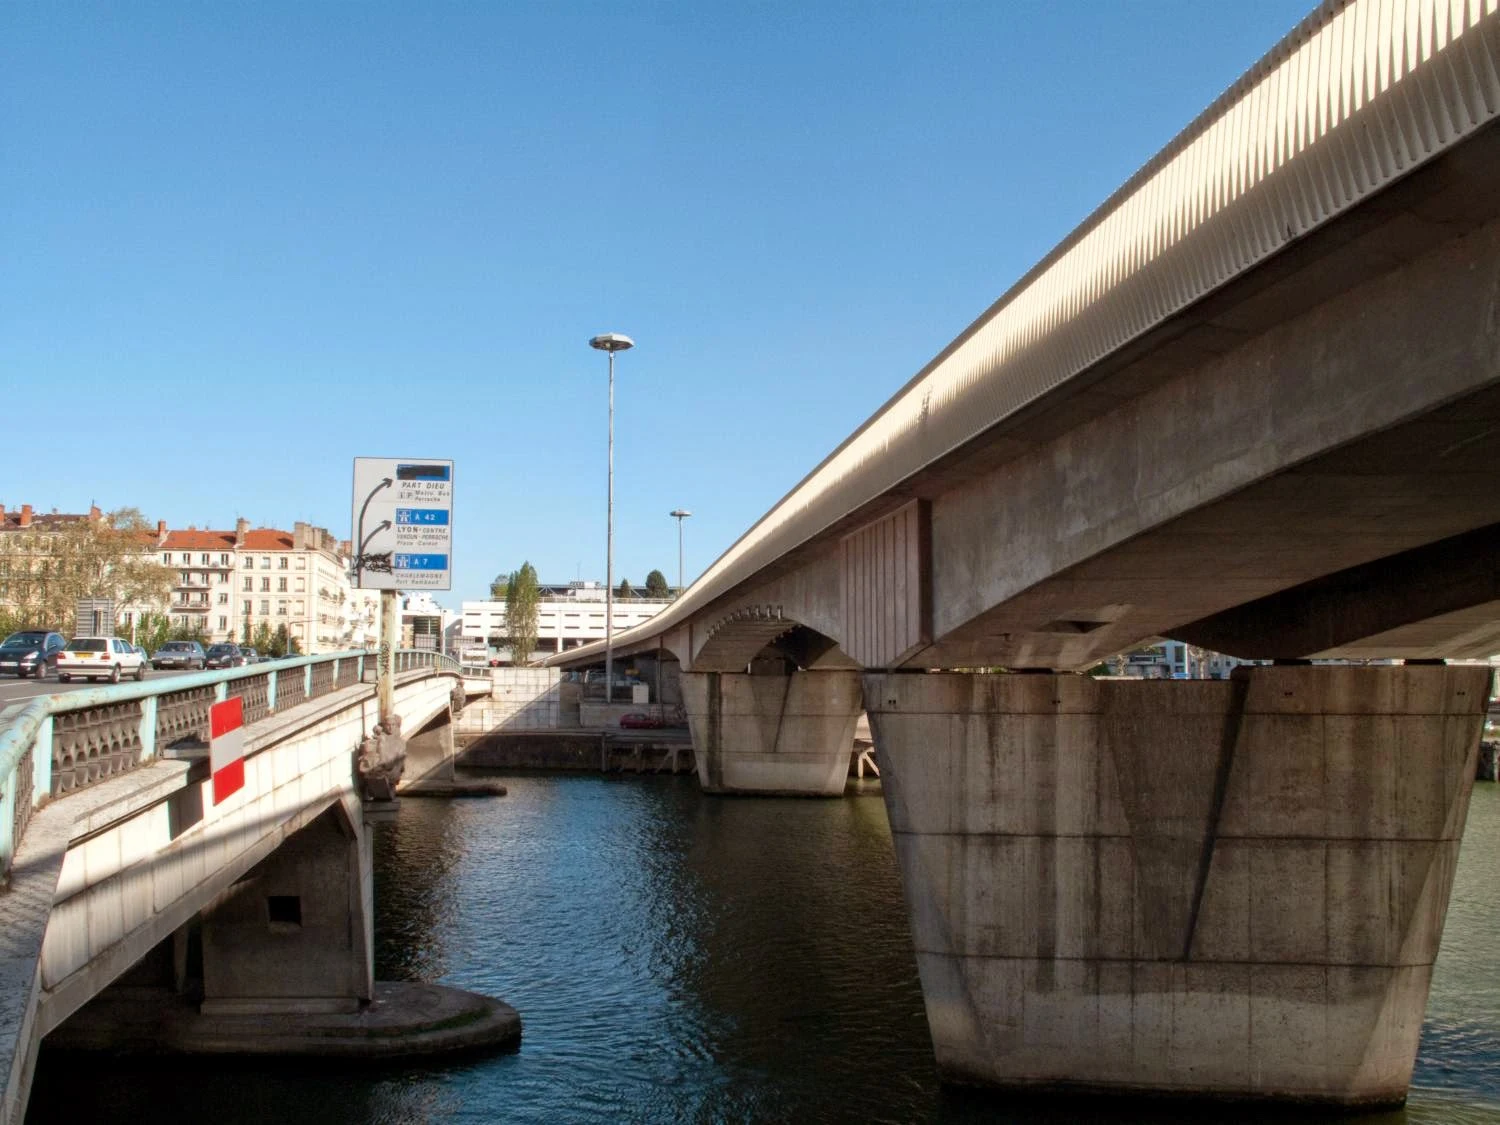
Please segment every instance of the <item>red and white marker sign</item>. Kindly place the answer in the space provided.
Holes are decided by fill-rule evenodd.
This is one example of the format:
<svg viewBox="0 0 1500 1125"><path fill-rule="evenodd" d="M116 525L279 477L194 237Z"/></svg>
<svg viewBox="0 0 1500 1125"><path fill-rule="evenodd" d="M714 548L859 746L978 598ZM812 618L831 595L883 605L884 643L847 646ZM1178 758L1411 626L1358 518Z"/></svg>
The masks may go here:
<svg viewBox="0 0 1500 1125"><path fill-rule="evenodd" d="M217 805L244 785L244 741L242 697L232 697L212 705L210 711L210 760L212 776L213 804Z"/></svg>

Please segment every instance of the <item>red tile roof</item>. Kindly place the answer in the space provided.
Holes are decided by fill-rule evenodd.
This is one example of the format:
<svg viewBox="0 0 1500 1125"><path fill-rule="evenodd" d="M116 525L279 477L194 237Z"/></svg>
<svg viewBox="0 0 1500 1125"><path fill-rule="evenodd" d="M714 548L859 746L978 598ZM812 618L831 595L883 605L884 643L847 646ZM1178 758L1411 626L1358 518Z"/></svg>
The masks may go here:
<svg viewBox="0 0 1500 1125"><path fill-rule="evenodd" d="M258 528L248 530L245 535L244 548L250 550L292 550L295 542L291 533L275 529Z"/></svg>
<svg viewBox="0 0 1500 1125"><path fill-rule="evenodd" d="M211 550L222 551L233 550L235 546L235 534L233 530L225 531L203 530L168 530L161 545L163 549L192 550Z"/></svg>

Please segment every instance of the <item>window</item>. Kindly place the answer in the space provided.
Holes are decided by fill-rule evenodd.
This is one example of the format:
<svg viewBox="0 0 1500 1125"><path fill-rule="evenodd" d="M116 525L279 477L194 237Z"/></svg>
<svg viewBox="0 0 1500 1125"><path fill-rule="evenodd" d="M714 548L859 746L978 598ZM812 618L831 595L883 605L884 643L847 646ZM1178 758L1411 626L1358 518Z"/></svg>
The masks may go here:
<svg viewBox="0 0 1500 1125"><path fill-rule="evenodd" d="M164 552L162 558L164 565L170 566L172 562L172 556L170 552Z"/></svg>
<svg viewBox="0 0 1500 1125"><path fill-rule="evenodd" d="M227 592L219 592L217 599L217 604L222 605L227 605L229 601L229 597Z"/></svg>
<svg viewBox="0 0 1500 1125"><path fill-rule="evenodd" d="M289 565L289 560L285 555L278 558L278 569L288 569Z"/></svg>
<svg viewBox="0 0 1500 1125"><path fill-rule="evenodd" d="M302 570L306 568L306 559L299 556L296 560L296 569Z"/></svg>
<svg viewBox="0 0 1500 1125"><path fill-rule="evenodd" d="M207 586L209 583L209 574L206 572L200 572L200 581L202 585Z"/></svg>
<svg viewBox="0 0 1500 1125"><path fill-rule="evenodd" d="M251 614L252 608L252 603L249 599L242 602L242 615L247 617Z"/></svg>
<svg viewBox="0 0 1500 1125"><path fill-rule="evenodd" d="M243 590L248 592L253 590L253 578L249 576L245 576L243 580Z"/></svg>
<svg viewBox="0 0 1500 1125"><path fill-rule="evenodd" d="M219 560L220 566L227 567L231 565L231 556L227 553L220 553Z"/></svg>
<svg viewBox="0 0 1500 1125"><path fill-rule="evenodd" d="M187 571L182 571L180 574L180 585L191 585L191 574Z"/></svg>
<svg viewBox="0 0 1500 1125"><path fill-rule="evenodd" d="M182 552L180 558L181 563L185 565L190 563L191 559L191 555L190 552Z"/></svg>
<svg viewBox="0 0 1500 1125"><path fill-rule="evenodd" d="M261 569L271 569L271 560L269 556L262 556L261 561Z"/></svg>
<svg viewBox="0 0 1500 1125"><path fill-rule="evenodd" d="M270 581L269 577L263 577L261 580L261 584L260 588L262 592L269 592L270 588Z"/></svg>
<svg viewBox="0 0 1500 1125"><path fill-rule="evenodd" d="M278 579L278 590L281 592L287 592L288 588L288 580L285 576Z"/></svg>
<svg viewBox="0 0 1500 1125"><path fill-rule="evenodd" d="M288 612L287 604L284 600L279 602L278 601L277 611L277 615L282 616L286 616Z"/></svg>
<svg viewBox="0 0 1500 1125"><path fill-rule="evenodd" d="M297 577L295 580L295 592L300 593L305 593L305 578L301 577Z"/></svg>
<svg viewBox="0 0 1500 1125"><path fill-rule="evenodd" d="M211 565L210 564L211 555L205 552L200 554L200 565L205 566Z"/></svg>
<svg viewBox="0 0 1500 1125"><path fill-rule="evenodd" d="M260 603L260 614L267 617L270 613L270 601L262 599Z"/></svg>
<svg viewBox="0 0 1500 1125"><path fill-rule="evenodd" d="M228 620L226 616L218 616L218 630L222 632L227 630L228 626L227 624Z"/></svg>

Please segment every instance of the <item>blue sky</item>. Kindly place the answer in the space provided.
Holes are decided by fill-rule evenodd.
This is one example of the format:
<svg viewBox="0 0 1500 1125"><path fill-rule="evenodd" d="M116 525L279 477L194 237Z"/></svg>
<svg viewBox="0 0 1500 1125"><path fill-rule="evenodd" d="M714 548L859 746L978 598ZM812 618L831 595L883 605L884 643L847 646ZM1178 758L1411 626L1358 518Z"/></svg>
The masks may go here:
<svg viewBox="0 0 1500 1125"><path fill-rule="evenodd" d="M9 452L0 503L66 511L133 506L176 527L318 524L347 537L354 456L451 457L456 463L453 608L528 559L546 582L605 576L606 359L586 345L596 332L627 332L638 344L616 362L615 576L640 585L652 567L677 580L676 507L686 507L685 570L690 581L834 447L1300 19L1311 2L1166 0L1111 3L229 3L0 4L0 368ZM110 458L84 438L115 439Z"/></svg>

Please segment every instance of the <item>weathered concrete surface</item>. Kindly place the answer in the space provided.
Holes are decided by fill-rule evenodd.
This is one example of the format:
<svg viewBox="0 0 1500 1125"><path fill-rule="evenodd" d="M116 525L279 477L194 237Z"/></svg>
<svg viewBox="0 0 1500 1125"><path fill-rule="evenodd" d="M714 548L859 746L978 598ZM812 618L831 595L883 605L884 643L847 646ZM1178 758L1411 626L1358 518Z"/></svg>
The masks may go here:
<svg viewBox="0 0 1500 1125"><path fill-rule="evenodd" d="M165 989L123 988L107 990L49 1036L44 1049L156 1055L167 1053L331 1057L377 1061L513 1046L521 1039L522 1023L516 1010L502 1001L451 987L426 983L378 982L372 1002L351 1013L203 1014L188 1000Z"/></svg>
<svg viewBox="0 0 1500 1125"><path fill-rule="evenodd" d="M705 792L838 796L844 791L855 728L861 708L860 675L852 670L769 675L718 673L682 673L684 695L701 786Z"/></svg>
<svg viewBox="0 0 1500 1125"><path fill-rule="evenodd" d="M314 1011L354 1012L373 997L373 870L369 835L357 803L343 800L286 840L278 849L227 890L202 915L204 1014L242 1014Z"/></svg>
<svg viewBox="0 0 1500 1125"><path fill-rule="evenodd" d="M986 1084L1392 1104L1406 1096L1470 791L1490 673L1486 667L1323 667L1241 668L1234 682L1108 681L1053 675L866 675L865 688L939 1068L948 1080Z"/></svg>

